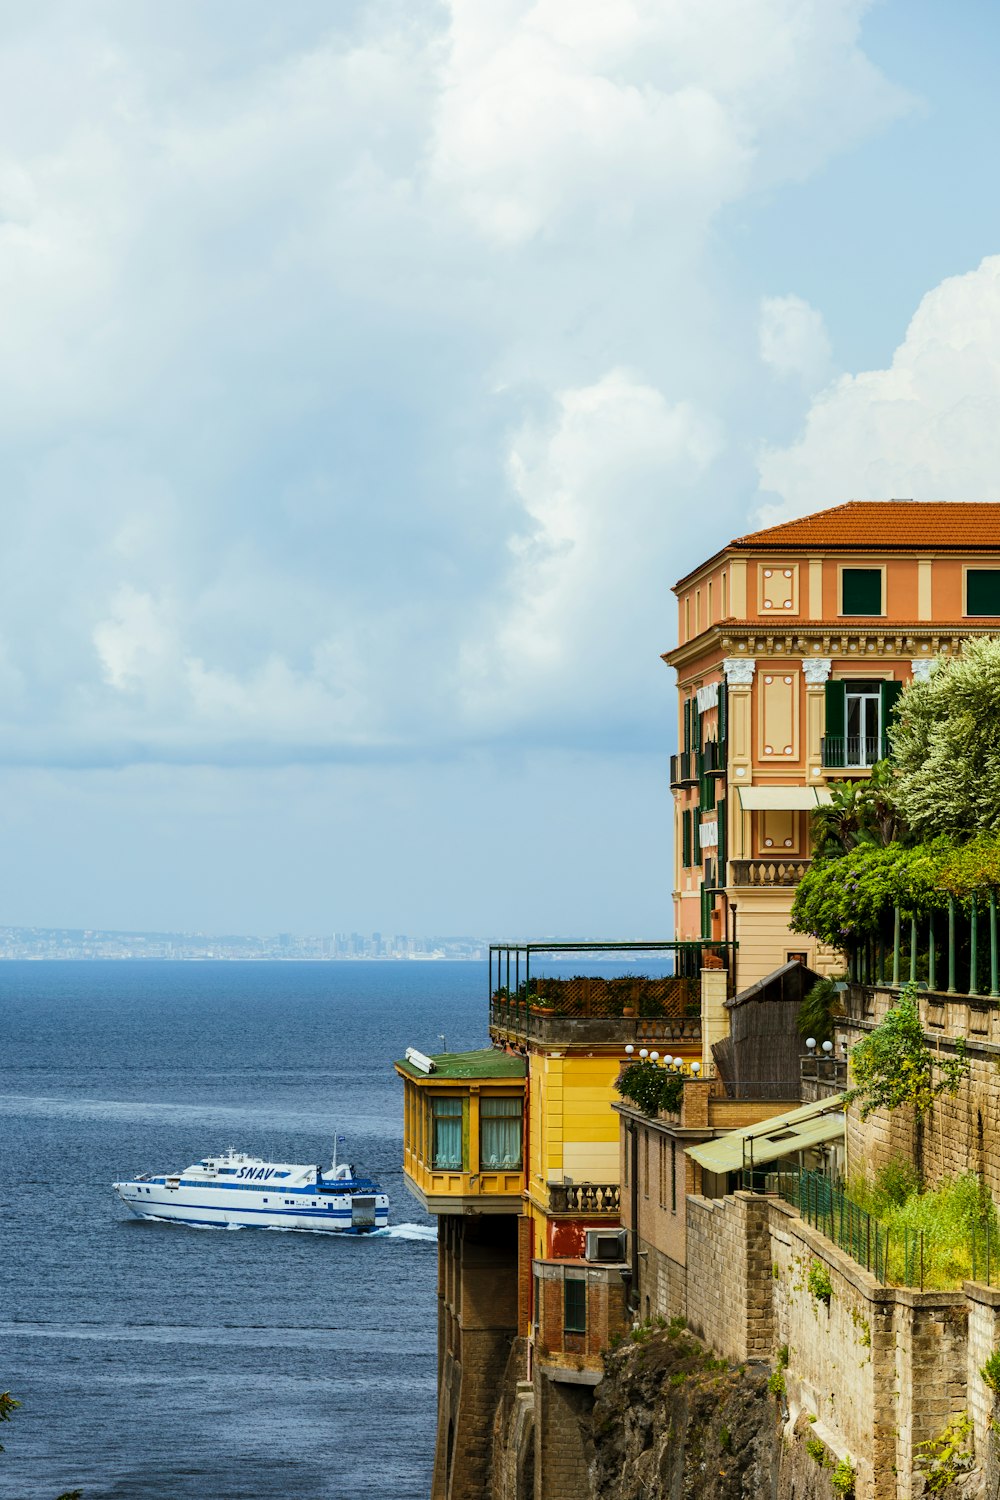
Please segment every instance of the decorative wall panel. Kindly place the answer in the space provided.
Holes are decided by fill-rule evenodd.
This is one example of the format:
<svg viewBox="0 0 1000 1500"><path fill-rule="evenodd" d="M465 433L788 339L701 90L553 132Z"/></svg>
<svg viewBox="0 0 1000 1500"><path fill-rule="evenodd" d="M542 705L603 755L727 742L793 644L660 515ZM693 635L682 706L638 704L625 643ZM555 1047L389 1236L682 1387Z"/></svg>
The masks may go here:
<svg viewBox="0 0 1000 1500"><path fill-rule="evenodd" d="M758 759L764 763L785 760L797 760L799 755L799 688L801 675L798 671L778 672L758 674L759 714L759 732Z"/></svg>
<svg viewBox="0 0 1000 1500"><path fill-rule="evenodd" d="M766 614L797 615L799 611L799 565L769 566L761 564L760 569L760 612Z"/></svg>

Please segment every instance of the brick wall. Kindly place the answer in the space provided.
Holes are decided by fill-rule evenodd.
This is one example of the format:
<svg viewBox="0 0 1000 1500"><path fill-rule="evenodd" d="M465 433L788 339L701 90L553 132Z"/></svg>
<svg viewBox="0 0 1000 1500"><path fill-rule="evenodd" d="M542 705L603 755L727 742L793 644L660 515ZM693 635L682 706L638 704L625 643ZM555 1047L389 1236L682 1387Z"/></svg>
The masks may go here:
<svg viewBox="0 0 1000 1500"><path fill-rule="evenodd" d="M535 1428L536 1453L535 1462L536 1483L534 1500L584 1500L591 1494L588 1471L592 1456L591 1419L593 1404L593 1386L574 1385L550 1378L537 1366L534 1381Z"/></svg>

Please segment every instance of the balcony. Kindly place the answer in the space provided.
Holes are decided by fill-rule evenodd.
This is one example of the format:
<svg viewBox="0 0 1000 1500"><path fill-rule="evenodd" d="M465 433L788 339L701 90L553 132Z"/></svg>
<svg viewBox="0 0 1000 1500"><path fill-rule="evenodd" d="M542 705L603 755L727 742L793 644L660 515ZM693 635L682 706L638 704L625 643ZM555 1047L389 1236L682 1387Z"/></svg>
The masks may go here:
<svg viewBox="0 0 1000 1500"><path fill-rule="evenodd" d="M811 867L812 860L791 858L781 859L768 858L764 859L744 859L731 861L733 885L737 887L762 888L792 887L797 885Z"/></svg>
<svg viewBox="0 0 1000 1500"><path fill-rule="evenodd" d="M824 736L821 743L822 766L826 769L848 770L853 769L870 769L875 763L888 755L887 736L881 735L876 737L842 736Z"/></svg>
<svg viewBox="0 0 1000 1500"><path fill-rule="evenodd" d="M701 1035L701 968L726 969L728 989L733 945L722 942L663 942L659 943L491 945L490 953L490 1028L493 1039L520 1045L529 1040L547 1044L689 1043L698 1045ZM578 962L583 969L591 959L593 972L566 975L538 974L539 967ZM674 971L656 976L633 972L644 957L652 967ZM593 971L604 966L633 971L609 975Z"/></svg>
<svg viewBox="0 0 1000 1500"><path fill-rule="evenodd" d="M695 784L698 779L696 752L691 751L684 751L670 756L670 784L673 789Z"/></svg>
<svg viewBox="0 0 1000 1500"><path fill-rule="evenodd" d="M726 745L716 740L707 740L702 751L702 774L715 776L719 775L725 776L727 770L726 761Z"/></svg>
<svg viewBox="0 0 1000 1500"><path fill-rule="evenodd" d="M617 1221L620 1213L621 1191L619 1184L604 1184L581 1183L577 1184L549 1184L549 1199L548 1212L553 1215L566 1214L577 1217L598 1218L606 1215Z"/></svg>

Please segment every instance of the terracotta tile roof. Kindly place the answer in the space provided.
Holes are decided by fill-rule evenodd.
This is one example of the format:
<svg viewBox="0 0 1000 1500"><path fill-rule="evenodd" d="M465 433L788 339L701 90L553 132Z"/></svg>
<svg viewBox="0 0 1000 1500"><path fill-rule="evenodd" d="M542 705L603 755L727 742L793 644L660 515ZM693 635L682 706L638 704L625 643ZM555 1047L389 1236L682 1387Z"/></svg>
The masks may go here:
<svg viewBox="0 0 1000 1500"><path fill-rule="evenodd" d="M736 549L758 550L762 547L801 548L830 548L867 551L906 551L922 549L969 551L1000 551L1000 502L964 502L893 500L869 501L855 500L734 539L729 546Z"/></svg>

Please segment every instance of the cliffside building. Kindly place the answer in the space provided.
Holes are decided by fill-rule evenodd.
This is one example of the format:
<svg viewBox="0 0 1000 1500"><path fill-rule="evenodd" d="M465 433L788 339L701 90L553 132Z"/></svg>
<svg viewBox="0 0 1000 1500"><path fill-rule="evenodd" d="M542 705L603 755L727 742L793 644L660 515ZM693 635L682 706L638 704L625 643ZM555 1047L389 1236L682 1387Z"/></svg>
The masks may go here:
<svg viewBox="0 0 1000 1500"><path fill-rule="evenodd" d="M676 583L679 645L663 657L678 673L680 744L669 775L675 795L674 902L677 937L738 937L738 985L742 990L792 957L827 972L837 958L786 927L795 887L810 863L809 811L826 797L829 780L870 776L872 764L885 754L890 715L904 683L928 671L935 655L957 653L965 637L1000 631L1000 503L854 501L735 539Z"/></svg>

